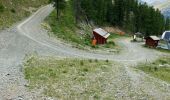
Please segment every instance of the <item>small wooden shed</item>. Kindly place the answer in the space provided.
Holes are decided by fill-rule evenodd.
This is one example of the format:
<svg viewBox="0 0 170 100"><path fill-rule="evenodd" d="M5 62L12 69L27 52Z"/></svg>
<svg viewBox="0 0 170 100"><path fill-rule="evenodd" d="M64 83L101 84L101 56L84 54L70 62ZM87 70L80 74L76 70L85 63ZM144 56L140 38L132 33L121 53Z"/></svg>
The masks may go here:
<svg viewBox="0 0 170 100"><path fill-rule="evenodd" d="M145 45L147 46L156 48L157 47L160 40L161 39L156 36L148 36L150 37L146 37L145 40L146 40Z"/></svg>
<svg viewBox="0 0 170 100"><path fill-rule="evenodd" d="M98 29L94 29L93 32L94 37L97 41L97 44L103 44L107 43L107 39L110 35L111 34L106 31L100 28L96 28Z"/></svg>

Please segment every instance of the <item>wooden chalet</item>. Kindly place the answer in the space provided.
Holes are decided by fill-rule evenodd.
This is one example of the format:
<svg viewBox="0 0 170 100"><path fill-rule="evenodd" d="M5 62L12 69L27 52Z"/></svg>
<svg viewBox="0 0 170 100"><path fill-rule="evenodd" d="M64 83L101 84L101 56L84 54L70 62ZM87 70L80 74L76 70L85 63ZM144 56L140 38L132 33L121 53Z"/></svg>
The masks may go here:
<svg viewBox="0 0 170 100"><path fill-rule="evenodd" d="M103 44L107 43L107 39L110 35L111 34L106 31L100 28L95 29L93 31L94 39L96 40L97 44Z"/></svg>

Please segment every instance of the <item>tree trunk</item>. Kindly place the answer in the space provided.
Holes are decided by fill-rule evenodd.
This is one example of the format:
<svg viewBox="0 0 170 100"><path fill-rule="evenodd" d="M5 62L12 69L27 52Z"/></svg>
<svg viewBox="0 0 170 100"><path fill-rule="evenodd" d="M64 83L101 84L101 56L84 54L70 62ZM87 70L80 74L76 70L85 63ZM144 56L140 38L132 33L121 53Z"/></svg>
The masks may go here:
<svg viewBox="0 0 170 100"><path fill-rule="evenodd" d="M57 0L57 20L59 20L59 0Z"/></svg>

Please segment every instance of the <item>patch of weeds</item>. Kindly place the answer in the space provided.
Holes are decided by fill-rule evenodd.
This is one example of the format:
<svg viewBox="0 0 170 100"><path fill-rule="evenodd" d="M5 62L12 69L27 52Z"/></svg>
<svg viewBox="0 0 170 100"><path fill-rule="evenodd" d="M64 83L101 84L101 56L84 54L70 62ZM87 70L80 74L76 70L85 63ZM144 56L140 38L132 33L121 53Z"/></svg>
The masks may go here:
<svg viewBox="0 0 170 100"><path fill-rule="evenodd" d="M87 60L91 63L93 62L92 59Z"/></svg>
<svg viewBox="0 0 170 100"><path fill-rule="evenodd" d="M156 67L154 67L154 71L158 71L158 68Z"/></svg>
<svg viewBox="0 0 170 100"><path fill-rule="evenodd" d="M90 46L94 49L96 49L100 47L97 45L93 46Z"/></svg>
<svg viewBox="0 0 170 100"><path fill-rule="evenodd" d="M99 100L100 98L100 96L96 94L95 94L93 98L96 100Z"/></svg>
<svg viewBox="0 0 170 100"><path fill-rule="evenodd" d="M106 48L114 48L115 47L115 43L112 41L110 41L104 45Z"/></svg>
<svg viewBox="0 0 170 100"><path fill-rule="evenodd" d="M16 13L16 11L13 7L10 11L13 13Z"/></svg>
<svg viewBox="0 0 170 100"><path fill-rule="evenodd" d="M42 80L47 80L49 78L45 75L43 74L39 76L39 79Z"/></svg>
<svg viewBox="0 0 170 100"><path fill-rule="evenodd" d="M103 65L105 66L101 66L101 68L102 70L107 69L107 66Z"/></svg>
<svg viewBox="0 0 170 100"><path fill-rule="evenodd" d="M88 68L84 68L83 70L84 72L88 72L89 71Z"/></svg>
<svg viewBox="0 0 170 100"><path fill-rule="evenodd" d="M98 59L95 59L95 62L98 62Z"/></svg>
<svg viewBox="0 0 170 100"><path fill-rule="evenodd" d="M63 73L67 73L67 71L65 70L63 71L61 72Z"/></svg>
<svg viewBox="0 0 170 100"><path fill-rule="evenodd" d="M82 59L80 62L81 67L82 66L84 65L84 61Z"/></svg>
<svg viewBox="0 0 170 100"><path fill-rule="evenodd" d="M0 3L0 12L4 12L5 7L4 6L4 5Z"/></svg>
<svg viewBox="0 0 170 100"><path fill-rule="evenodd" d="M107 58L106 62L108 63L109 61Z"/></svg>
<svg viewBox="0 0 170 100"><path fill-rule="evenodd" d="M30 12L26 12L24 13L25 17L26 17L30 15Z"/></svg>
<svg viewBox="0 0 170 100"><path fill-rule="evenodd" d="M158 62L162 64L166 64L167 62L167 60L165 59L160 59Z"/></svg>
<svg viewBox="0 0 170 100"><path fill-rule="evenodd" d="M51 77L55 77L56 75L55 71L51 71L50 73L49 71L49 76Z"/></svg>

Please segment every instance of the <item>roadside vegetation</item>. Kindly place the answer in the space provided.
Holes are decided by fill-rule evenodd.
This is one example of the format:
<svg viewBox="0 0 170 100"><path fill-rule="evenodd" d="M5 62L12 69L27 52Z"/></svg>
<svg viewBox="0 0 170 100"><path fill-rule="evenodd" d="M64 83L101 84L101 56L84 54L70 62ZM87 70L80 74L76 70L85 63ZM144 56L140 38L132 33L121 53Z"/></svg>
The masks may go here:
<svg viewBox="0 0 170 100"><path fill-rule="evenodd" d="M160 47L154 48L149 47L145 45L142 46L148 49L156 50L164 53L170 53L170 50L161 48Z"/></svg>
<svg viewBox="0 0 170 100"><path fill-rule="evenodd" d="M155 49L161 52L168 53L170 53L170 50L159 48Z"/></svg>
<svg viewBox="0 0 170 100"><path fill-rule="evenodd" d="M68 42L71 42L79 44L88 44L91 42L88 42L84 39L86 39L85 36L77 33L76 32L77 29L74 17L73 8L71 4L70 3L72 2L67 2L67 4L66 8L62 10L63 14L60 17L58 21L57 18L57 12L55 11L51 12L53 13L51 14L50 15L46 20L49 24L51 27L52 31L57 37L62 39Z"/></svg>
<svg viewBox="0 0 170 100"><path fill-rule="evenodd" d="M24 73L29 85L27 87L34 90L35 89L43 89L42 93L47 96L52 97L59 99L65 99L74 100L77 98L82 99L86 99L93 98L97 100L102 97L110 97L114 98L114 94L112 97L110 94L110 92L106 92L104 96L101 93L106 89L105 84L110 81L113 81L108 78L114 77L112 63L108 60L103 61L95 59L94 60L90 59L89 60L69 59L64 59L46 58L30 57L25 63L25 73Z"/></svg>
<svg viewBox="0 0 170 100"><path fill-rule="evenodd" d="M22 20L24 17L28 17L31 13L37 10L38 7L39 9L39 7L48 3L48 0L0 0L0 29L2 29L10 26L18 21Z"/></svg>
<svg viewBox="0 0 170 100"><path fill-rule="evenodd" d="M86 23L82 22L83 23L76 23L75 15L74 12L72 3L74 2L70 1L67 1L69 2L66 2L65 8L60 11L61 12L62 12L59 17L57 17L58 15L56 11L53 11L47 19L46 17L46 23L48 23L50 25L52 33L59 38L65 41L66 42L73 44L74 47L81 49L85 49L90 47L91 49L102 48L110 48L114 49L118 47L114 42L113 39L117 38L115 37L120 37L120 36L112 34L107 44L100 46L96 45L98 46L92 47L91 41L92 43L92 31L93 31L91 26Z"/></svg>
<svg viewBox="0 0 170 100"><path fill-rule="evenodd" d="M168 56L164 56L166 57L163 57L159 59L152 63L140 64L137 66L137 68L147 73L148 74L152 75L153 77L158 78L162 80L170 83L170 57Z"/></svg>
<svg viewBox="0 0 170 100"><path fill-rule="evenodd" d="M129 38L131 36L128 34L121 35L117 33L110 33L110 35L108 39L106 44L99 46L102 47L103 46L105 48L112 48L116 50L116 52L120 52L122 48L122 47L118 45L115 43L116 39L127 38Z"/></svg>
<svg viewBox="0 0 170 100"><path fill-rule="evenodd" d="M123 34L123 35L116 33L110 33L110 37L108 39L109 41L113 39L122 38L130 37L130 35L128 34Z"/></svg>

